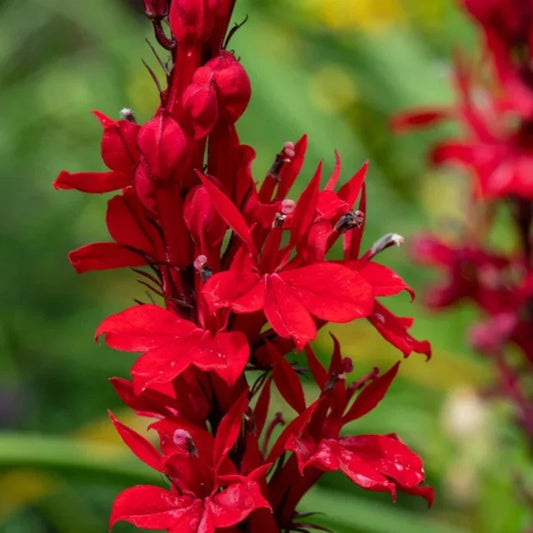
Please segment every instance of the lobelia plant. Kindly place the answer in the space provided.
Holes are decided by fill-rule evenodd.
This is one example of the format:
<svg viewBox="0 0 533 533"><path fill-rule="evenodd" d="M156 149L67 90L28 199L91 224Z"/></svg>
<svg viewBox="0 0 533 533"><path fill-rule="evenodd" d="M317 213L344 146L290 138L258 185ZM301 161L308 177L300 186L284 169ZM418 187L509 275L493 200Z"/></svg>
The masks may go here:
<svg viewBox="0 0 533 533"><path fill-rule="evenodd" d="M473 176L464 227L454 243L436 235L425 235L416 241L413 252L420 261L438 268L444 273L444 282L428 292L426 300L431 307L440 308L453 305L462 300L472 302L480 311L483 318L470 329L470 343L492 361L497 384L493 393L508 399L513 403L516 423L533 446L533 395L531 389L533 374L533 274L532 240L533 206L533 2L529 0L462 0L463 6L480 27L483 35L483 55L478 65L456 53L454 80L457 102L453 108L420 108L393 118L393 126L400 130L433 124L444 119L458 120L465 132L461 137L441 142L431 150L431 160L435 165L451 162L463 167ZM515 237L512 245L503 250L494 245L492 239L494 226L503 210L509 214Z"/></svg>
<svg viewBox="0 0 533 533"><path fill-rule="evenodd" d="M296 510L300 500L324 472L340 470L357 485L370 491L407 492L433 502L433 489L424 485L423 463L395 434L344 436L342 427L371 411L385 395L398 370L399 362L382 375L378 369L347 385L346 376L353 368L351 359L342 355L339 343L333 336L333 352L328 369L322 365L309 343L324 325L367 318L383 337L407 356L414 351L430 357L430 343L414 339L408 332L413 320L393 315L378 298L412 290L395 272L373 260L380 251L401 241L394 233L380 238L366 253L359 253L366 215L365 186L366 164L339 189L340 161L338 155L333 173L321 190L321 163L297 201L288 197L302 166L307 144L305 135L296 143L286 142L259 188L251 175L254 149L240 143L235 124L250 100L250 83L243 66L225 47L235 28L227 32L235 0L144 0L146 14L152 21L157 41L171 55L168 63L161 62L168 86L160 91L161 103L153 118L140 126L131 111L125 108L117 121L95 111L103 128L102 155L108 172L60 172L54 187L97 193L121 191L108 202L106 222L113 241L91 244L70 252L70 260L78 272L126 267L133 269L153 295L151 303L141 303L104 319L95 333L116 350L142 353L131 368L131 381L113 377L112 384L121 400L140 415L154 420L149 425L160 439L158 448L110 415L119 435L136 456L165 477L168 487L136 486L123 491L114 502L109 527L122 520L143 528L180 533L305 531L319 528ZM305 352L308 373L317 385L317 399L307 402L297 369L285 357L295 350ZM275 428L285 423L281 414L269 412L272 385L297 415L274 440ZM343 257L334 261L325 258L337 239L343 239Z"/></svg>

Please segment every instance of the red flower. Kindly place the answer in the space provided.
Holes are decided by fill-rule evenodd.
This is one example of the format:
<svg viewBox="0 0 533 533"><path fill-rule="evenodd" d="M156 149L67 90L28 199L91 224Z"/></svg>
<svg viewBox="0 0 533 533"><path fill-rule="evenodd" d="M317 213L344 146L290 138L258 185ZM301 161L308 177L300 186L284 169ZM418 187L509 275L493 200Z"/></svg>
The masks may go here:
<svg viewBox="0 0 533 533"><path fill-rule="evenodd" d="M138 393L155 384L170 383L192 365L206 371L214 371L225 381L231 385L238 379L248 361L249 347L245 336L239 331L212 333L187 320L182 319L174 313L154 305L143 305L133 307L105 319L97 329L96 336L105 335L106 343L113 348L126 351L145 352L136 362L131 370L135 389Z"/></svg>
<svg viewBox="0 0 533 533"><path fill-rule="evenodd" d="M220 430L215 438L205 431L181 422L161 421L152 425L159 432L162 455L147 441L112 417L113 422L123 440L140 459L167 476L171 483L171 491L153 486L138 486L127 489L116 498L110 520L110 528L119 520L127 521L138 527L150 529L165 529L170 532L213 533L219 528L225 528L240 523L256 509L271 507L261 493L260 483L269 465L264 465L245 476L239 474L228 456L239 434L243 414L247 404L246 392L220 422Z"/></svg>
<svg viewBox="0 0 533 533"><path fill-rule="evenodd" d="M139 126L127 120L114 121L98 111L94 111L95 116L97 117L104 129L101 146L102 159L110 170L109 172L88 172L70 173L66 171L62 171L54 182L54 186L58 189L74 189L91 193L103 193L119 189L128 186L132 181L135 166L138 160L137 138L139 130Z"/></svg>
<svg viewBox="0 0 533 533"><path fill-rule="evenodd" d="M454 77L458 103L453 109L431 109L425 108L399 114L393 119L392 124L399 132L412 127L426 126L447 118L454 118L462 123L465 133L462 138L443 141L435 146L430 154L432 162L438 165L448 162L457 163L473 171L476 182L474 188L475 193L487 197L498 197L513 195L529 198L533 198L533 188L529 177L533 166L533 151L531 147L532 127L529 119L522 121L522 112L516 105L516 99L511 99L504 95L496 94L479 80L474 79L471 72L474 68L462 56L457 56ZM533 113L533 99L530 106Z"/></svg>
<svg viewBox="0 0 533 533"><path fill-rule="evenodd" d="M341 470L356 484L368 490L389 492L396 499L396 489L424 497L431 506L433 499L433 489L421 485L425 476L420 458L413 453L394 435L364 435L342 438L339 433L344 425L363 416L376 407L383 398L398 371L399 363L377 378L377 369L347 387L345 374L353 368L351 360L341 356L339 344L334 337L335 346L329 370L325 370L308 345L306 351L309 367L315 380L321 389L321 394L315 402L300 412L299 416L289 424L272 447L267 457L268 461L278 461L285 449L295 453L279 470L269 484L271 493L275 495L287 493L284 500L274 497L273 501L277 512L288 518L292 516L293 506L318 478L325 471ZM288 480L298 474L302 477L292 488ZM354 394L362 389L353 402ZM288 401L287 395L280 390Z"/></svg>
<svg viewBox="0 0 533 533"><path fill-rule="evenodd" d="M366 210L365 181L367 162L340 188L341 161L337 153L334 171L321 189L321 163L298 199L289 197L303 165L308 138L284 144L259 188L251 169L255 151L240 142L235 125L250 101L250 81L241 63L226 49L228 40L239 25L227 32L235 0L144 0L145 12L151 21L157 41L171 57L163 67L169 84L158 88L161 102L152 119L137 126L133 112L125 109L117 122L97 113L104 128L101 154L110 172L61 174L54 184L59 188L76 188L90 192L122 191L109 201L106 222L112 241L86 245L69 254L77 272L132 266L151 300L106 318L96 330L112 348L141 354L131 368L132 381L113 377L112 384L121 400L142 416L158 419L150 426L159 433L159 448L111 417L122 439L141 460L165 476L171 487L137 486L120 493L114 504L110 524L123 520L141 528L166 530L171 533L236 533L243 530L265 533L306 529L295 509L303 495L325 470L342 469L358 484L372 490L409 491L430 498L430 489L420 486L423 476L420 460L393 436L340 437L341 426L366 414L381 401L399 366L377 378L377 371L346 388L343 376L353 367L336 346L331 366L326 372L307 345L327 322L346 322L366 316L384 337L408 355L412 350L429 354L429 345L408 335L409 320L393 316L376 299L411 289L394 271L372 261L377 253L398 241L394 233L381 238L360 257ZM286 356L295 348L308 350L309 368L321 392L319 399L308 407L299 375ZM270 448L273 429L283 421L278 413L269 424L270 391L273 383L297 416ZM341 237L345 256L339 260L328 259L327 254ZM354 400L355 392L371 381Z"/></svg>

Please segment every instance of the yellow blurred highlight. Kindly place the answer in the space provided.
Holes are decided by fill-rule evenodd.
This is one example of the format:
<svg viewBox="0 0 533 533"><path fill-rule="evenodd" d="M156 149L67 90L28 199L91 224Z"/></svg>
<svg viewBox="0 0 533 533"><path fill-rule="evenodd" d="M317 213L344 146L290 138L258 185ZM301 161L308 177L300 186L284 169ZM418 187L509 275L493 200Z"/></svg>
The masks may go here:
<svg viewBox="0 0 533 533"><path fill-rule="evenodd" d="M406 14L399 0L338 0L331 2L324 0L300 0L301 7L306 13L332 29L345 29L358 28L370 32L377 32L385 30L392 25L405 20Z"/></svg>
<svg viewBox="0 0 533 533"><path fill-rule="evenodd" d="M468 180L463 176L456 173L442 171L444 172L436 172L426 176L420 182L420 199L423 208L427 216L431 218L434 222L445 220L458 227L464 225L467 209L467 205L470 200L470 192Z"/></svg>
<svg viewBox="0 0 533 533"><path fill-rule="evenodd" d="M461 385L480 386L488 383L491 375L489 369L481 363L464 357L460 354L454 354L437 349L433 353L432 359L427 363L424 355L414 353L403 362L400 374L402 378L427 388L444 392L448 392L451 387ZM343 355L352 358L356 369L359 361L369 365L381 366L386 369L403 356L401 353L391 345L385 342L373 328L369 328L365 320L357 323L334 325L329 326L327 331L323 330L318 336L317 343L321 352L331 354L332 344L328 331L335 335L341 343Z"/></svg>
<svg viewBox="0 0 533 533"><path fill-rule="evenodd" d="M301 13L312 19L333 29L360 29L368 33L378 33L386 30L394 25L409 23L423 27L434 27L441 24L445 5L445 0L337 0L333 2L326 0L299 0L298 7Z"/></svg>
<svg viewBox="0 0 533 533"><path fill-rule="evenodd" d="M339 65L331 63L322 65L312 76L309 83L309 95L311 103L318 109L325 112L337 112L343 110L357 99L357 88L355 82L346 69Z"/></svg>
<svg viewBox="0 0 533 533"><path fill-rule="evenodd" d="M28 469L17 469L4 474L0 479L0 492L1 496L0 507L0 526L2 521L12 514L36 500L40 499L53 490L54 484L53 477L45 475L40 472Z"/></svg>

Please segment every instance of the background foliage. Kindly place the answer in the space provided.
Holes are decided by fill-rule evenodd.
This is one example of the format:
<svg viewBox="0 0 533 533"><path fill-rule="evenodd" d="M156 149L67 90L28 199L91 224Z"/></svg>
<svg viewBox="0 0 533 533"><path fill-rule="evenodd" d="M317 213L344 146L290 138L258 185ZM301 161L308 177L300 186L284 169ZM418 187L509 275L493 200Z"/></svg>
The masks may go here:
<svg viewBox="0 0 533 533"><path fill-rule="evenodd" d="M87 110L97 108L114 117L123 106L132 107L143 122L157 105L156 91L140 60L154 61L143 38L152 36L137 1L0 0L0 91L3 102L0 121L0 224L2 279L0 314L0 529L1 533L94 533L104 531L112 498L124 487L149 480L151 473L131 457L115 436L104 414L107 408L120 409L106 378L127 373L131 360L90 341L100 319L127 306L143 290L127 272L76 275L67 263L66 251L105 236L103 198L52 190L51 181L60 170L103 169L98 152L100 127ZM450 172L428 173L423 150L439 131L394 139L386 127L389 114L413 105L450 102L448 77L452 45L475 49L475 31L452 0L241 0L236 19L250 18L231 43L251 76L253 91L251 107L240 123L241 140L257 148L256 175L259 180L284 141L297 139L304 131L311 136L306 175L321 157L331 169L335 147L342 153L345 179L369 157L367 245L388 230L408 236L433 227L451 231L462 214L462 177ZM397 432L425 459L429 481L437 490L436 506L428 513L421 502L406 495L394 506L386 495L364 493L335 476L328 476L304 503L307 509L327 512L322 522L338 533L511 533L524 531L529 522L527 507L512 490L515 473L528 471L527 451L510 423L507 406L482 400L474 391L491 384L487 365L467 349L463 333L473 311L467 309L434 315L398 296L395 310L416 316L416 334L431 339L436 353L430 365L415 355L402 365L400 375L381 407L358 423L357 432ZM360 374L374 364L390 367L399 357L364 321L337 329ZM389 250L383 258L420 291L429 275L411 263L405 250ZM325 354L330 349L326 337L318 341ZM128 525L119 524L116 532L131 531Z"/></svg>

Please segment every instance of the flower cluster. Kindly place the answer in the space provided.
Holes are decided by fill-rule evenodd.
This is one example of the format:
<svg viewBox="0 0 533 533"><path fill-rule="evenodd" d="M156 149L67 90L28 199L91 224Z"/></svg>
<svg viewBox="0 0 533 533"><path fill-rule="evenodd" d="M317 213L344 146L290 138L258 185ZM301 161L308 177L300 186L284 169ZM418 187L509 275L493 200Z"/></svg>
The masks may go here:
<svg viewBox="0 0 533 533"><path fill-rule="evenodd" d="M103 128L101 151L108 172L60 172L54 187L94 193L121 191L109 200L106 221L112 240L84 246L70 253L70 260L78 272L126 267L132 268L151 292L151 302L137 305L104 319L95 333L114 349L142 354L131 368L131 381L113 377L112 384L121 400L141 416L156 420L149 427L158 434L158 447L110 415L119 434L135 455L166 478L169 487L137 486L123 491L114 502L110 525L122 520L146 529L163 529L173 533L226 531L275 532L311 528L296 511L297 503L325 471L340 470L357 485L368 490L389 492L394 499L398 490L433 500L433 489L422 485L424 474L421 461L395 434L343 436L342 427L366 414L381 401L398 370L399 362L381 376L378 369L348 385L345 375L353 370L351 359L343 357L336 338L329 368L324 367L309 344L323 325L367 318L380 334L407 356L413 351L430 356L430 345L409 335L412 320L394 315L381 303L380 298L411 290L395 272L373 260L377 253L401 240L395 233L383 236L363 255L360 249L366 214L365 187L366 164L339 188L340 158L325 186L321 188L322 166L318 168L298 199L290 199L291 189L303 165L307 142L305 135L296 143L286 142L259 187L250 173L255 151L239 141L235 125L250 100L250 82L242 65L225 46L233 30L227 31L235 1L229 0L144 0L146 13L153 23L156 39L172 59L163 65L168 87L160 90L161 104L154 117L140 125L131 110L124 109L120 121L95 112ZM305 352L309 373L319 392L313 401L306 400L299 372L285 357L295 350ZM269 412L271 388L275 387L296 415L280 434L275 428L285 423L281 415ZM344 257L334 261L325 256L340 238Z"/></svg>
<svg viewBox="0 0 533 533"><path fill-rule="evenodd" d="M470 339L475 348L492 359L499 381L498 391L512 400L516 407L517 422L533 442L533 398L527 388L533 373L533 276L531 231L533 215L533 3L529 0L463 0L464 7L482 29L484 54L480 64L472 64L461 55L456 55L454 77L457 100L455 107L419 109L396 116L392 123L399 130L428 125L444 119L454 119L460 121L464 133L462 137L441 142L431 150L431 161L438 165L449 162L458 164L471 173L472 185L464 231L455 243L446 242L441 237L428 235L421 237L414 248L415 254L421 261L443 270L445 281L427 293L427 304L437 308L452 305L461 300L468 300L481 310L483 319L471 328ZM507 209L516 235L514 246L501 250L492 245L492 231L498 214ZM522 359L517 363L513 352L517 347Z"/></svg>

